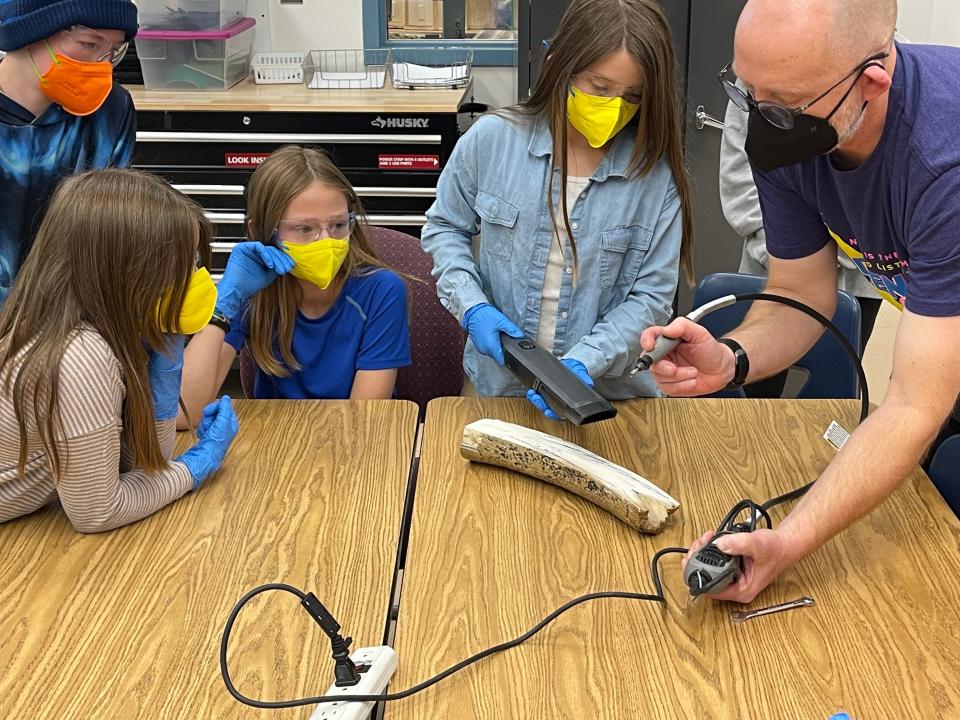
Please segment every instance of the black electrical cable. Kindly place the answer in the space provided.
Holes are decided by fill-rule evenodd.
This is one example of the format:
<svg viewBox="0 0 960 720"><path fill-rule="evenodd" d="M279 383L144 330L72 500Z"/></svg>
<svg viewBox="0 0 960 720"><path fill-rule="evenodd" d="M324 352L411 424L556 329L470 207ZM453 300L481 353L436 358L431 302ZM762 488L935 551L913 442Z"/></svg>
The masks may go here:
<svg viewBox="0 0 960 720"><path fill-rule="evenodd" d="M833 334L849 357L857 373L860 392L861 410L858 424L863 422L868 416L870 407L868 385L866 375L859 355L847 338L830 320L812 308L794 299L762 292L737 294L736 303L757 300L775 302L795 309L813 318ZM764 516L768 523L768 527L773 526L767 513L772 508L800 497L812 487L814 481L772 499L754 508ZM756 513L752 513L750 522L755 525Z"/></svg>
<svg viewBox="0 0 960 720"><path fill-rule="evenodd" d="M262 701L246 697L237 690L230 676L227 661L229 638L240 611L255 596L271 590L281 590L296 595L303 602L308 595L293 586L281 583L266 584L253 589L242 597L232 610L225 625L220 644L220 665L222 678L229 693L240 703L260 709L278 709L332 702L380 702L395 701L417 694L459 671L491 655L516 647L531 638L559 616L574 607L588 601L608 598L629 599L658 602L664 604L666 600L659 574L658 562L665 554L687 554L688 548L670 547L659 550L651 559L651 573L656 594L648 594L614 591L591 593L574 598L555 610L522 635L472 655L429 679L400 692L371 695L320 696L283 701ZM815 310L793 299L767 293L746 293L735 295L735 303L758 300L776 302L796 309L815 319L835 336L852 360L858 375L861 395L861 413L859 423L869 414L869 397L866 377L859 355L843 334L831 321ZM773 524L768 509L802 496L812 486L813 482L774 498L761 505L749 499L741 500L730 510L718 526L717 534L744 531L753 531L759 518L764 519L769 529ZM749 521L740 523L733 522L745 510L751 510Z"/></svg>
<svg viewBox="0 0 960 720"><path fill-rule="evenodd" d="M230 676L227 661L229 638L240 610L254 597L269 590L283 590L298 596L302 601L306 594L296 588L280 583L267 584L253 589L241 598L231 612L225 625L220 644L220 666L222 678L229 693L238 701L246 705L261 709L280 709L331 702L375 702L396 701L421 692L457 672L489 656L515 647L525 642L562 614L574 607L588 601L611 598L650 601L662 603L666 601L659 575L658 562L666 554L686 554L687 548L672 547L659 550L650 561L655 594L646 594L621 591L598 592L583 595L573 599L561 606L520 636L477 653L456 664L427 680L400 692L375 695L354 695L322 696L281 701L262 701L246 697L237 690Z"/></svg>

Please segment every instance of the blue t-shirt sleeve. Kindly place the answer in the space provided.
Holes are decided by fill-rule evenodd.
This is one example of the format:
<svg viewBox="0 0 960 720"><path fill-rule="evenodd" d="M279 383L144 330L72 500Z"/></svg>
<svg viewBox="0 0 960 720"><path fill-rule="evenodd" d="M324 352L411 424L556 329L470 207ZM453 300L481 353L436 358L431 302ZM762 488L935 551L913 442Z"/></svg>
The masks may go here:
<svg viewBox="0 0 960 720"><path fill-rule="evenodd" d="M239 353L243 347L249 335L249 311L250 307L249 303L244 303L241 310L231 324L230 330L225 336L224 341L235 349Z"/></svg>
<svg viewBox="0 0 960 720"><path fill-rule="evenodd" d="M407 301L407 291L404 281L395 273L384 270L380 270L373 274L377 284L370 299L356 363L356 370L378 370L404 367L412 364L410 349Z"/></svg>
<svg viewBox="0 0 960 720"><path fill-rule="evenodd" d="M818 210L809 204L784 176L785 171L775 171L771 173L764 173L754 168L753 172L758 191L768 251L770 255L782 259L796 259L809 256L819 251L831 240Z"/></svg>
<svg viewBox="0 0 960 720"><path fill-rule="evenodd" d="M955 166L932 181L914 205L908 223L909 279L906 306L911 312L925 316L944 317L960 315L960 294L956 291L960 284L960 214L957 210L957 200L960 196L960 166Z"/></svg>

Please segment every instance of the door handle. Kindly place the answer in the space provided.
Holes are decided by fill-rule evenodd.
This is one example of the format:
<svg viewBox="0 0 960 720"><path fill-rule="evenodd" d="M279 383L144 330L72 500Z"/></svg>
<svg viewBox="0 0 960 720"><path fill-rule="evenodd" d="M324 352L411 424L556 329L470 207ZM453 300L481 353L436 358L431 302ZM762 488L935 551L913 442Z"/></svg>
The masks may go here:
<svg viewBox="0 0 960 720"><path fill-rule="evenodd" d="M721 130L724 128L724 122L707 113L703 105L699 105L697 108L695 117L697 130L701 130L705 127L709 127Z"/></svg>

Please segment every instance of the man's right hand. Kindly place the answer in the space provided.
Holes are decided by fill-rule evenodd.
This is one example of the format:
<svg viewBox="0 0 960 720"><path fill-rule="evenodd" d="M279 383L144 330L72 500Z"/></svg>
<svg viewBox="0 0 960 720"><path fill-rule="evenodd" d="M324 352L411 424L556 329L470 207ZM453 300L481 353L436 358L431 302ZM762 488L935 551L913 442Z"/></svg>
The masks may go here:
<svg viewBox="0 0 960 720"><path fill-rule="evenodd" d="M674 351L658 362L654 363L650 370L661 390L668 396L687 397L707 395L723 389L732 381L735 373L735 359L731 348L718 342L704 327L685 318L677 318L666 327L654 326L644 331L641 336L641 344L645 352L652 351L658 338L662 335L668 338L680 338L681 342Z"/></svg>

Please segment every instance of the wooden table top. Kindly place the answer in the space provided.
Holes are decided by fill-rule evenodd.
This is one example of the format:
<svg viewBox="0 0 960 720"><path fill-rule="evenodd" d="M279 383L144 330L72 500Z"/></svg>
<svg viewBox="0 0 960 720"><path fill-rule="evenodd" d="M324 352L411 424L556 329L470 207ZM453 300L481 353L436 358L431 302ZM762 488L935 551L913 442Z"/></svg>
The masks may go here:
<svg viewBox="0 0 960 720"><path fill-rule="evenodd" d="M405 401L297 401L237 401L241 428L223 468L199 489L141 522L100 535L76 534L60 509L48 509L0 527L0 718L307 718L313 708L257 711L238 704L226 692L219 673L219 641L228 612L245 592L264 582L286 582L317 595L355 639L354 647L383 644L403 505L417 421L417 406ZM245 694L267 700L323 694L332 682L329 642L290 594L270 592L253 600L239 617L231 639L230 664L235 684Z"/></svg>
<svg viewBox="0 0 960 720"><path fill-rule="evenodd" d="M136 109L142 111L182 111L297 112L380 113L402 114L421 113L456 113L470 90L470 86L458 89L397 89L388 83L384 88L347 90L311 90L302 84L280 85L259 85L249 78L229 90L220 92L205 91L193 92L174 90L148 90L142 86L125 86L130 93Z"/></svg>
<svg viewBox="0 0 960 720"><path fill-rule="evenodd" d="M856 401L643 400L620 403L618 419L582 428L549 423L522 399L463 399L436 400L429 405L398 623L397 648L400 665L391 689L399 692L478 651L521 634L566 601L587 592L613 590L651 593L650 559L658 548L685 544L717 523L733 504L746 496L762 501L814 479L836 452L821 436L832 418L852 430L859 412ZM919 468L901 489L871 515L789 571L753 603L760 608L809 594L818 605L733 624L729 612L741 606L705 601L689 606L677 554L660 564L669 606L630 600L598 600L572 609L522 646L484 660L416 696L388 706L386 719L637 718L664 720L817 720L846 709L857 720L960 717L960 584L960 525ZM487 417L528 425L572 440L649 478L683 504L659 536L646 537L572 494L520 474L461 460L458 450L463 424ZM883 462L885 448L876 448L875 462ZM787 509L773 511L777 522Z"/></svg>

